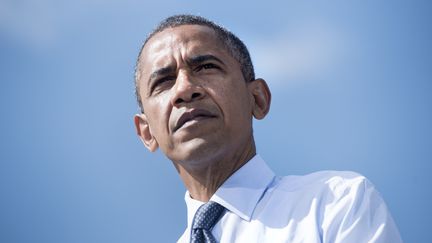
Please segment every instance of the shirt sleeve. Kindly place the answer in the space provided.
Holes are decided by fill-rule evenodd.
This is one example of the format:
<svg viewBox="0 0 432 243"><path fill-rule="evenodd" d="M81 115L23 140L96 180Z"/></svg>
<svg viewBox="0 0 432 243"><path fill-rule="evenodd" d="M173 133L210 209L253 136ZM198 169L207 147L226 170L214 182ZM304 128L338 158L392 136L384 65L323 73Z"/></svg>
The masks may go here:
<svg viewBox="0 0 432 243"><path fill-rule="evenodd" d="M398 243L402 241L397 228L384 201L371 182L362 176L358 175L348 179L341 179L333 185L331 198L325 207L322 227L323 231L323 242L346 243L358 242L361 243Z"/></svg>

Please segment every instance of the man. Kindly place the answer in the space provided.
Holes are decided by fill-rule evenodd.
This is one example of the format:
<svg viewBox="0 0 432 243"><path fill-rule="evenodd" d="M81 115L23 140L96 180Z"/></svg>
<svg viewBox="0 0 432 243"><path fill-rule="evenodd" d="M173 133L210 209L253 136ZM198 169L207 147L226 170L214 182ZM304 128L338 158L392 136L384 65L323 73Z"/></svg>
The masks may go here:
<svg viewBox="0 0 432 243"><path fill-rule="evenodd" d="M304 176L276 177L256 151L252 129L252 118L263 119L269 111L271 98L270 91L264 79L256 79L249 54L244 44L232 33L202 17L187 15L177 15L165 19L147 38L139 55L136 68L136 93L142 113L135 116L137 132L146 147L152 152L159 148L172 161L187 189L185 197L188 210L188 227L178 242L397 242L401 242L397 229L382 199L370 182L360 175L350 172L320 172Z"/></svg>

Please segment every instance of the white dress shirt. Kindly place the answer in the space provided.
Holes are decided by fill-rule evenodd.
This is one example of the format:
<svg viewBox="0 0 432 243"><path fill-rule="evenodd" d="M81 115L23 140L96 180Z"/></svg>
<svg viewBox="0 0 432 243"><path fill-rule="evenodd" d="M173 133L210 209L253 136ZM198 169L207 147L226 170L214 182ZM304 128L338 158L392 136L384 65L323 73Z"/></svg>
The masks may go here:
<svg viewBox="0 0 432 243"><path fill-rule="evenodd" d="M210 200L218 203L226 208L225 213L213 228L212 233L218 242L267 242L276 243L280 242L331 243L373 243L397 243L402 242L396 226L383 200L372 184L364 176L351 172L324 171L302 176L296 176L276 177L259 155L257 155L243 166L224 182ZM186 191L185 199L188 211L188 226L178 242L185 243L190 241L191 224L196 211L204 203L193 199Z"/></svg>

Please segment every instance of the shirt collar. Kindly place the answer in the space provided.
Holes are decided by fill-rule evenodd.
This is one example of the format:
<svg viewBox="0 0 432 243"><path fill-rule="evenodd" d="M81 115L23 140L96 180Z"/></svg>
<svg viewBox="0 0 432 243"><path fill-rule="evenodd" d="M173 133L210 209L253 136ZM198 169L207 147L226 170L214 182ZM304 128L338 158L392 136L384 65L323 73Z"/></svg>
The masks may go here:
<svg viewBox="0 0 432 243"><path fill-rule="evenodd" d="M268 186L273 180L275 176L271 169L267 165L263 159L258 155L255 156L228 178L210 199L210 200L218 203L223 206L228 210L249 222L256 206ZM188 225L190 226L196 211L204 203L200 201L192 199L188 191L185 193L185 199L188 211Z"/></svg>

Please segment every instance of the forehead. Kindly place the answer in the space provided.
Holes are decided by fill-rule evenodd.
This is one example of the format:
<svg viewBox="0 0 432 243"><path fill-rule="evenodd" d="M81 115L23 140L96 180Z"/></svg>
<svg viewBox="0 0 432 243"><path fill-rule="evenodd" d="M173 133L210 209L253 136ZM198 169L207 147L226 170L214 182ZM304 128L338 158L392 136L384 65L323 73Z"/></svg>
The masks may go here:
<svg viewBox="0 0 432 243"><path fill-rule="evenodd" d="M178 47L186 45L197 48L201 47L203 49L217 49L222 46L222 42L218 37L215 31L209 27L201 25L183 25L172 28L168 28L154 35L146 44L143 50L144 57L167 49L174 49L178 44Z"/></svg>
<svg viewBox="0 0 432 243"><path fill-rule="evenodd" d="M170 65L174 62L195 55L211 54L223 58L230 57L225 46L216 34L214 30L206 26L198 25L182 25L172 28L168 28L156 34L147 42L142 51L140 58L139 69L143 75L152 70L165 66Z"/></svg>
<svg viewBox="0 0 432 243"><path fill-rule="evenodd" d="M207 26L203 25L182 25L174 27L169 27L160 32L155 34L147 43L145 49L150 49L155 46L156 43L161 43L173 41L179 41L183 42L198 41L196 42L202 41L204 45L204 43L209 41L213 44L221 44L220 40L217 35L215 31L211 28Z"/></svg>

